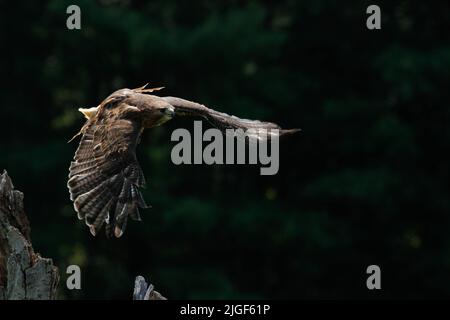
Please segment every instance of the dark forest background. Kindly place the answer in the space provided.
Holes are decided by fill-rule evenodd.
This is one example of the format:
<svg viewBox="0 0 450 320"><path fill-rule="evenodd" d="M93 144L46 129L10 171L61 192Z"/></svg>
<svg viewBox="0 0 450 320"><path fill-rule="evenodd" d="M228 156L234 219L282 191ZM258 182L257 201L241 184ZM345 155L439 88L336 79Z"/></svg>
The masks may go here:
<svg viewBox="0 0 450 320"><path fill-rule="evenodd" d="M0 119L0 169L7 169L17 188L25 193L26 210L31 221L33 245L44 257L52 257L61 270L60 299L131 299L134 276L145 275L167 298L395 298L450 297L450 242L449 151L450 4L445 1L274 1L110 1L2 1L0 9L1 70ZM282 142L280 170L277 176L259 176L259 166L216 166L172 165L170 133L178 127L192 129L194 118L178 119L146 133L137 154L148 182L143 196L154 207L142 213L144 222L130 222L123 238L108 240L103 233L93 238L84 224L76 218L66 187L68 168L77 144L67 142L85 122L77 108L95 106L112 91L124 87L135 88L149 82L151 86L166 86L160 94L180 96L237 116L274 121L286 128L301 127L303 132ZM82 267L82 291L65 290L65 268L72 263ZM375 292L366 289L366 268L373 263L382 267L382 290ZM382 30L372 31L366 29L366 6L375 3L382 8ZM81 7L81 30L69 31L66 27L66 6L76 3Z"/></svg>

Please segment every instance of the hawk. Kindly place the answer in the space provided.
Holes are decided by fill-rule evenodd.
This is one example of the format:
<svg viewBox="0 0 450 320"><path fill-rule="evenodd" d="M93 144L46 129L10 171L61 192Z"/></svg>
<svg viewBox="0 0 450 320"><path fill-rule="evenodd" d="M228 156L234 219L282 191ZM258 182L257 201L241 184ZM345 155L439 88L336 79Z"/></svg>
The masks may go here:
<svg viewBox="0 0 450 320"><path fill-rule="evenodd" d="M213 110L200 104L176 97L162 97L150 94L163 88L148 88L144 86L136 89L121 89L116 91L109 96L96 107L78 110L85 115L86 122L78 134L74 137L81 136L80 142L69 170L69 179L67 184L70 192L70 198L73 203L79 219L84 220L94 237L104 225L108 237L114 236L118 238L122 236L129 217L134 220L141 221L139 209L148 208L139 189L145 185L144 175L136 156L136 148L139 143L142 130L158 126L179 115L189 115L203 117L221 130L230 129L278 129L278 135L285 135L299 130L281 130L279 126L273 123L242 119Z"/></svg>

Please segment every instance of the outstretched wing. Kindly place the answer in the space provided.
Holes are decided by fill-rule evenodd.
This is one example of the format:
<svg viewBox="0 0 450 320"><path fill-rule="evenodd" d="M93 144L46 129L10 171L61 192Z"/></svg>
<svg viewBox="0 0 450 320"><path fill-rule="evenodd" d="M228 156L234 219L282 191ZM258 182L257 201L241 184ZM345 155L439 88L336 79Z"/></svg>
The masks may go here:
<svg viewBox="0 0 450 320"><path fill-rule="evenodd" d="M101 109L96 117L88 121L83 129L80 143L75 155L74 160L71 164L68 185L70 196L79 219L83 219L90 228L92 234L96 235L106 222L106 235L120 237L123 233L129 216L135 220L140 220L139 209L147 207L138 188L146 183L141 169L137 161L135 151L141 131L141 125L137 120L121 119L106 109Z"/></svg>
<svg viewBox="0 0 450 320"><path fill-rule="evenodd" d="M166 101L172 105L175 109L175 115L187 115L200 116L208 120L213 125L223 131L227 129L241 129L245 131L253 128L256 139L261 139L273 137L275 135L280 136L294 133L299 131L301 129L292 129L288 130L282 129L278 125L274 123L255 120L242 119L228 114L216 111L198 103L175 97L161 97Z"/></svg>

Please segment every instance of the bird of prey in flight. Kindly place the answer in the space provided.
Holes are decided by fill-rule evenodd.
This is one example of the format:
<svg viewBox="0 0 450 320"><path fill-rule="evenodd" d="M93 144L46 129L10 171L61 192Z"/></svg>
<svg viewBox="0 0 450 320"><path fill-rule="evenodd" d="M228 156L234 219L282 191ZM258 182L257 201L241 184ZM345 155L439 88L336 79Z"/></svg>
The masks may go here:
<svg viewBox="0 0 450 320"><path fill-rule="evenodd" d="M148 88L144 86L136 89L121 89L116 91L109 96L96 107L87 109L79 109L85 116L87 121L76 136L81 135L81 140L70 167L68 186L70 193L70 198L74 203L74 208L80 220L84 220L94 237L105 224L107 236L121 237L125 229L129 217L134 220L140 220L139 208L148 208L139 190L145 183L144 175L136 157L136 148L143 130L158 126L179 115L189 115L203 117L221 130L230 129L278 129L279 136L297 131L297 130L283 130L277 125L273 123L242 119L209 109L203 105L176 97L160 97L149 93L163 88Z"/></svg>

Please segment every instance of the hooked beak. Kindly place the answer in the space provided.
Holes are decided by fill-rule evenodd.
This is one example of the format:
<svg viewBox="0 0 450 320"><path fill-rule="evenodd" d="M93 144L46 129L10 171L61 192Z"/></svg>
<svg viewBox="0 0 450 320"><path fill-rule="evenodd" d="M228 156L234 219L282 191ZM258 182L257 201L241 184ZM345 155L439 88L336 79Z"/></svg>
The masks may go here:
<svg viewBox="0 0 450 320"><path fill-rule="evenodd" d="M94 107L92 108L87 108L89 109L84 108L80 108L78 109L85 117L88 120L95 116L99 108L100 107Z"/></svg>

